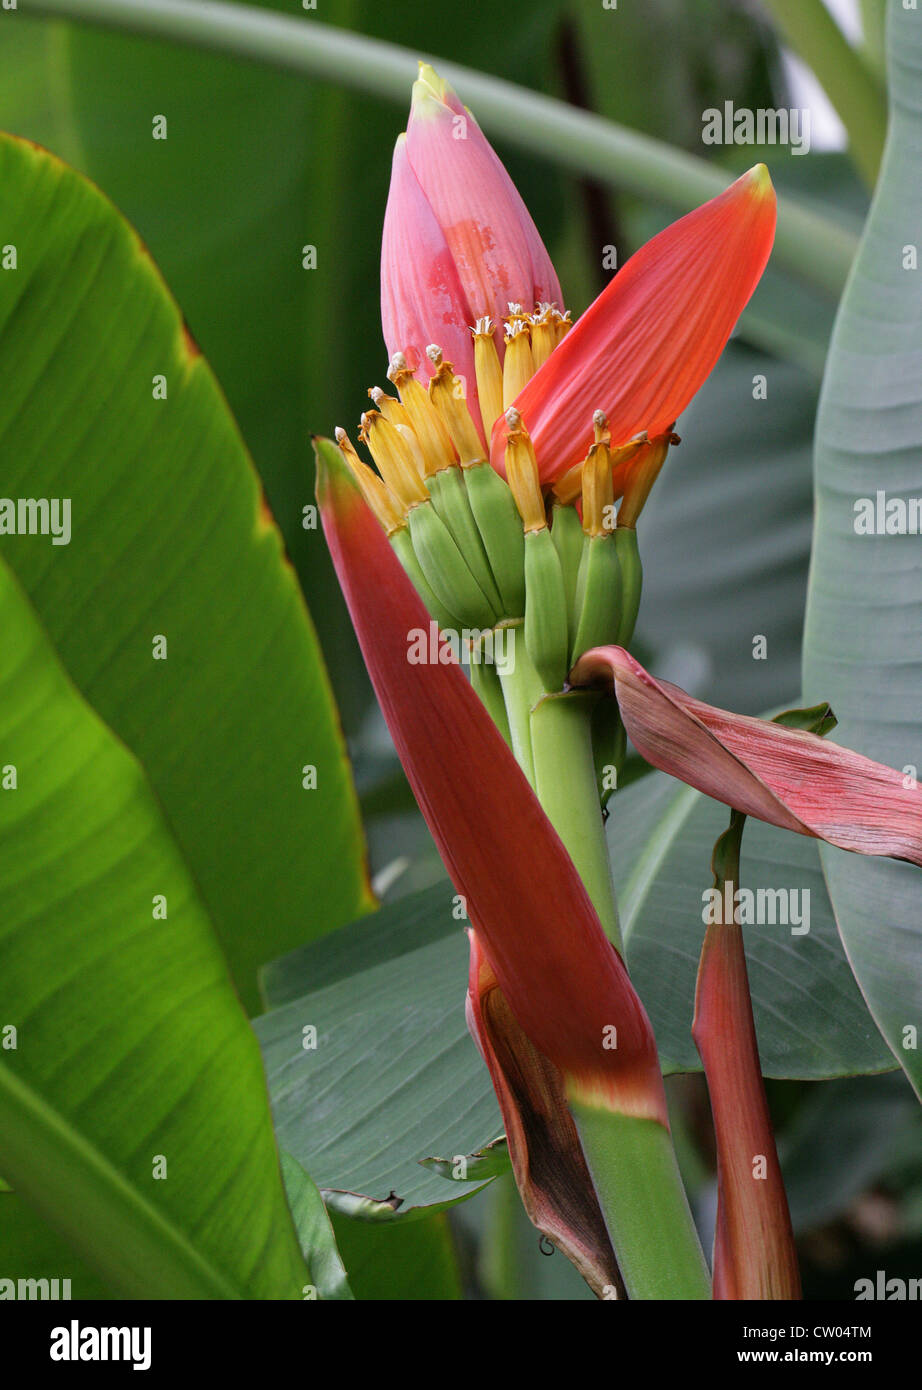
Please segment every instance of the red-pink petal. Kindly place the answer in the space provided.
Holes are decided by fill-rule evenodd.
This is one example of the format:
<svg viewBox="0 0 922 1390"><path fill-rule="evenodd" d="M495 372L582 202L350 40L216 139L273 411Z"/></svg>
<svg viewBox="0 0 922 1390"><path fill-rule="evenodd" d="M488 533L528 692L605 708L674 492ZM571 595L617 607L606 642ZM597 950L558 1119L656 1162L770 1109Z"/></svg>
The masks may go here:
<svg viewBox="0 0 922 1390"><path fill-rule="evenodd" d="M669 683L656 681L623 647L595 648L582 656L569 677L575 686L613 682L627 732L638 752L652 764L725 804L777 826L818 838L853 852L901 858L922 865L922 790L907 786L897 771L813 734L759 719L737 715L700 702Z"/></svg>
<svg viewBox="0 0 922 1390"><path fill-rule="evenodd" d="M608 941L577 872L513 756L456 662L411 665L406 657L414 629L429 630L430 617L332 444L318 442L318 497L329 548L378 699L413 792L517 1021L537 1049L563 1072L578 1095L632 1113L666 1120L653 1031L619 956ZM617 1048L606 1049L606 1026L617 1028Z"/></svg>
<svg viewBox="0 0 922 1390"><path fill-rule="evenodd" d="M416 82L407 133L408 157L449 245L473 318L488 315L499 321L508 311L509 302L520 302L527 313L540 301L555 302L562 307L560 285L545 247L517 189L470 112L466 111L448 86L442 99L425 81Z"/></svg>
<svg viewBox="0 0 922 1390"><path fill-rule="evenodd" d="M382 239L381 270L381 307L383 332L389 356L401 351L421 381L427 384L432 366L424 351L429 344L436 343L465 384L474 419L479 419L471 326L473 319L446 239L407 158L406 136L400 136L396 144Z"/></svg>
<svg viewBox="0 0 922 1390"><path fill-rule="evenodd" d="M764 269L773 243L776 213L774 192L765 167L758 165L716 197L672 224L633 254L522 391L515 402L535 445L543 483L551 482L584 458L593 439L592 412L601 408L607 415L613 443L622 444L644 429L653 438L671 426L711 372ZM492 462L502 472L506 427L502 416L493 431Z"/></svg>

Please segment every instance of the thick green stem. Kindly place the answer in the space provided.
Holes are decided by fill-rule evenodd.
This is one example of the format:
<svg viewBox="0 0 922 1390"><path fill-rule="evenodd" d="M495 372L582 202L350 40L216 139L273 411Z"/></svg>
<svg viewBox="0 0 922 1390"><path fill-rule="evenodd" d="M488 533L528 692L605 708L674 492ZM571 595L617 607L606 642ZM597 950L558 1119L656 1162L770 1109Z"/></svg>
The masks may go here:
<svg viewBox="0 0 922 1390"><path fill-rule="evenodd" d="M547 696L538 703L531 715L531 739L537 796L580 875L610 940L621 953L622 943L591 742L591 717L599 696L581 691Z"/></svg>
<svg viewBox="0 0 922 1390"><path fill-rule="evenodd" d="M882 82L886 81L886 0L861 0L860 7L863 35L863 50L869 64Z"/></svg>
<svg viewBox="0 0 922 1390"><path fill-rule="evenodd" d="M658 1121L600 1110L571 1100L570 1104L593 1181L629 1297L645 1299L709 1299L710 1277L685 1194L668 1129ZM531 713L531 740L537 795L575 864L611 941L621 951L621 938L591 742L591 718L597 695L587 692L545 695Z"/></svg>
<svg viewBox="0 0 922 1390"><path fill-rule="evenodd" d="M506 628L508 638L507 659L499 669L499 675L505 701L508 722L510 746L519 764L534 789L535 773L531 739L530 711L544 694L544 687L526 650L523 622L519 621Z"/></svg>
<svg viewBox="0 0 922 1390"><path fill-rule="evenodd" d="M621 191L660 201L684 213L722 191L729 179L717 166L653 138L556 100L448 61L320 23L312 15L295 18L252 6L192 0L20 0L20 10L145 34L231 54L405 103L420 57L427 57L461 93L485 128L517 146L568 169L616 184ZM838 298L857 248L856 238L838 224L787 197L780 202L773 261Z"/></svg>
<svg viewBox="0 0 922 1390"><path fill-rule="evenodd" d="M575 1101L570 1104L628 1295L632 1299L659 1300L707 1300L711 1298L709 1273L681 1180L670 1135L659 1121L605 1111Z"/></svg>
<svg viewBox="0 0 922 1390"><path fill-rule="evenodd" d="M496 666L479 659L480 653L472 653L470 669L471 683L506 742L511 745L511 736L501 683Z"/></svg>
<svg viewBox="0 0 922 1390"><path fill-rule="evenodd" d="M887 104L885 87L861 52L853 48L822 0L765 0L765 4L792 47L812 69L842 121L848 134L850 155L868 186L873 189L880 166L887 126Z"/></svg>

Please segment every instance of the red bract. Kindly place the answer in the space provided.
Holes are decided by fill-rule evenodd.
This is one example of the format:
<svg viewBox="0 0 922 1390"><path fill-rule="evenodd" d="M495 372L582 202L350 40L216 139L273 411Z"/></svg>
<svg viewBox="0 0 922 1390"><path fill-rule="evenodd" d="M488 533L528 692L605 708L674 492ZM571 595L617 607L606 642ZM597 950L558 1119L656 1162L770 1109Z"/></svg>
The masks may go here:
<svg viewBox="0 0 922 1390"><path fill-rule="evenodd" d="M922 790L905 786L901 773L813 734L758 719L734 714L700 702L669 683L656 681L623 647L594 648L581 657L569 678L574 685L613 683L624 723L635 748L648 762L731 807L762 820L861 854L888 856L922 864Z"/></svg>
<svg viewBox="0 0 922 1390"><path fill-rule="evenodd" d="M503 337L500 322L512 302L519 302L528 314L542 301L560 302L560 288L551 261L518 191L474 119L450 88L428 66L420 64L406 135L398 140L385 218L381 269L382 323L389 354L402 350L423 381L429 378L425 347L434 341L468 383L474 380L470 330L477 319L489 315L497 324L496 343L502 354Z"/></svg>
<svg viewBox="0 0 922 1390"><path fill-rule="evenodd" d="M709 375L762 274L773 244L776 215L774 191L765 165L758 165L713 199L673 223L629 259L514 401L536 448L542 482L552 482L585 457L593 440L593 412L599 408L606 414L613 443L621 445L645 429L651 438L668 430ZM506 431L503 417L495 424L490 457L502 473Z"/></svg>
<svg viewBox="0 0 922 1390"><path fill-rule="evenodd" d="M713 1264L713 1297L720 1300L789 1299L800 1298L800 1283L789 1211L762 1078L750 997L742 932L736 922L709 924L698 973L693 1037L704 1064L717 1144L718 1193Z"/></svg>
<svg viewBox="0 0 922 1390"><path fill-rule="evenodd" d="M407 652L413 630L428 630L429 615L333 444L318 442L318 498L330 551L377 696L411 787L514 1017L533 1045L563 1073L569 1094L593 1104L666 1122L664 1095L652 1029L620 958L607 939L580 877L514 758L456 661L411 666Z"/></svg>

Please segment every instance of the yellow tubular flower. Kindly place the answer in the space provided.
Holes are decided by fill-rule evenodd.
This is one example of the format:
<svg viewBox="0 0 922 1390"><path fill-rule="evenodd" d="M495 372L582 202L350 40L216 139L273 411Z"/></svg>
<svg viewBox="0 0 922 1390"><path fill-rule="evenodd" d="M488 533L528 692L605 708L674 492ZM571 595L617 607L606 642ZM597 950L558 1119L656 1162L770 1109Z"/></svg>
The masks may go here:
<svg viewBox="0 0 922 1390"><path fill-rule="evenodd" d="M376 409L392 424L410 426L410 418L403 404L395 397L389 395L377 386L368 389L368 395Z"/></svg>
<svg viewBox="0 0 922 1390"><path fill-rule="evenodd" d="M618 514L618 526L634 528L653 485L665 461L670 445L680 443L680 437L670 431L656 437L643 446L643 452L629 473L624 486L624 496Z"/></svg>
<svg viewBox="0 0 922 1390"><path fill-rule="evenodd" d="M359 486L366 501L389 537L406 526L406 520L396 501L381 478L361 459L343 427L337 427L334 432L337 445Z"/></svg>
<svg viewBox="0 0 922 1390"><path fill-rule="evenodd" d="M555 312L549 304L541 304L531 319L531 346L534 365L536 372L550 356L558 340L556 324L554 317Z"/></svg>
<svg viewBox="0 0 922 1390"><path fill-rule="evenodd" d="M506 442L505 463L507 481L512 492L526 532L539 531L547 526L545 506L540 485L537 461L531 440L519 414L513 407L506 410L506 421L509 431Z"/></svg>
<svg viewBox="0 0 922 1390"><path fill-rule="evenodd" d="M426 352L436 369L429 382L429 396L440 418L450 434L462 468L483 460L485 451L467 406L464 391L464 384L460 377L455 377L452 365L443 361L440 349L431 344Z"/></svg>
<svg viewBox="0 0 922 1390"><path fill-rule="evenodd" d="M369 449L383 479L406 511L429 499L429 494L419 475L411 452L399 429L391 424L378 411L370 411L362 415L360 437Z"/></svg>
<svg viewBox="0 0 922 1390"><path fill-rule="evenodd" d="M592 538L605 535L611 532L614 500L610 451L606 443L601 441L592 446L586 459L582 465L582 524L584 533Z"/></svg>
<svg viewBox="0 0 922 1390"><path fill-rule="evenodd" d="M506 410L511 406L521 391L534 374L535 365L532 353L528 320L515 316L508 321L505 355L503 366L503 405Z"/></svg>
<svg viewBox="0 0 922 1390"><path fill-rule="evenodd" d="M490 440L494 423L503 411L503 369L495 343L493 319L485 317L477 320L473 329L475 370L482 422L486 439Z"/></svg>
<svg viewBox="0 0 922 1390"><path fill-rule="evenodd" d="M413 429L419 441L424 460L426 477L453 465L456 461L450 435L430 400L426 390L409 369L402 353L393 355L387 376L397 388Z"/></svg>

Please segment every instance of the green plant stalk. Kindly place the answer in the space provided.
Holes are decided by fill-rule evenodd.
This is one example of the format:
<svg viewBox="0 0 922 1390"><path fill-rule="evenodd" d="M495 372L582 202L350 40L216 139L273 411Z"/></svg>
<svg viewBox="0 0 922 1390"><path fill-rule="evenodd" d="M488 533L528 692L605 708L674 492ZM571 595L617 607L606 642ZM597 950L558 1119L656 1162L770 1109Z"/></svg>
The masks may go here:
<svg viewBox="0 0 922 1390"><path fill-rule="evenodd" d="M626 755L626 731L615 701L599 701L592 715L592 746L601 805L604 810L611 797L617 789L622 772Z"/></svg>
<svg viewBox="0 0 922 1390"><path fill-rule="evenodd" d="M668 1129L657 1121L600 1109L570 1100L570 1106L628 1295L640 1299L710 1299L710 1277L685 1194ZM591 734L592 713L598 697L588 691L546 695L531 712L531 740L537 796L575 864L606 931L615 948L622 951L619 921L599 797Z"/></svg>
<svg viewBox="0 0 922 1390"><path fill-rule="evenodd" d="M709 1299L710 1278L688 1205L668 1130L656 1121L579 1106L570 1101L597 1195L630 1297L654 1299ZM529 657L522 622L510 626L515 635L515 659L512 670L501 668L498 674L505 701L506 722L499 726L578 870L610 940L621 951L620 929L594 764L591 735L592 712L598 697L590 691L548 695ZM491 1245L490 1275L503 1288L511 1272L500 1257L503 1241ZM505 1201L500 1208L510 1217Z"/></svg>
<svg viewBox="0 0 922 1390"><path fill-rule="evenodd" d="M683 213L721 192L729 180L716 166L656 139L516 85L445 60L323 24L312 17L294 18L249 6L206 0L20 0L20 11L150 35L267 64L390 99L405 106L410 83L416 78L418 58L425 57L460 91L488 132L493 131L506 141L565 168L618 186L621 191L662 202ZM773 261L836 298L841 293L858 244L854 235L829 219L787 197L780 201Z"/></svg>
<svg viewBox="0 0 922 1390"><path fill-rule="evenodd" d="M869 64L883 82L886 78L886 10L887 0L859 0L863 34L863 50Z"/></svg>
<svg viewBox="0 0 922 1390"><path fill-rule="evenodd" d="M506 742L511 745L511 734L502 686L495 664L475 660L472 652L470 668L471 683Z"/></svg>
<svg viewBox="0 0 922 1390"><path fill-rule="evenodd" d="M591 742L591 714L600 697L592 692L577 691L550 695L543 698L531 712L531 738L537 796L577 869L610 940L624 954Z"/></svg>
<svg viewBox="0 0 922 1390"><path fill-rule="evenodd" d="M530 718L532 709L545 693L544 687L528 654L524 638L524 622L519 620L505 628L513 635L514 661L505 663L498 671L505 702L511 748L519 764L533 788L535 784L534 760L532 751Z"/></svg>
<svg viewBox="0 0 922 1390"><path fill-rule="evenodd" d="M822 0L763 0L777 25L792 47L813 70L846 128L851 157L867 185L873 189L880 167L887 126L887 104L885 88L861 52L852 47Z"/></svg>
<svg viewBox="0 0 922 1390"><path fill-rule="evenodd" d="M669 1131L660 1122L583 1105L570 1099L570 1106L628 1295L640 1299L710 1299L710 1277L684 1191ZM592 749L591 719L598 697L588 691L547 695L531 713L531 738L537 795L577 868L610 940L619 952L623 949Z"/></svg>
<svg viewBox="0 0 922 1390"><path fill-rule="evenodd" d="M711 1296L709 1273L682 1183L669 1130L656 1120L620 1114L571 1100L570 1105L629 1298L649 1300L708 1300Z"/></svg>

